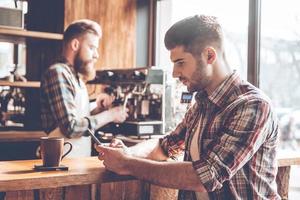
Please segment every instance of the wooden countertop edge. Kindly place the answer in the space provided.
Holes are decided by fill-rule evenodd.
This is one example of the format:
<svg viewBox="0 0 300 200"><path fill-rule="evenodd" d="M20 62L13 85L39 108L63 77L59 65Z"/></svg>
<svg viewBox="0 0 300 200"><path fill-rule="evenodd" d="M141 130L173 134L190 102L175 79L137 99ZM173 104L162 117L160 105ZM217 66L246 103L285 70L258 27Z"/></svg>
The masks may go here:
<svg viewBox="0 0 300 200"><path fill-rule="evenodd" d="M279 158L278 161L278 167L284 167L294 165L300 165L300 156L295 156L297 157L293 157Z"/></svg>
<svg viewBox="0 0 300 200"><path fill-rule="evenodd" d="M51 177L45 178L48 180L38 178L34 178L31 180L26 180L20 179L16 180L0 181L0 192L12 191L23 190L29 190L40 189L53 188L71 186L76 185L80 185L97 184L114 182L136 180L135 178L130 176L113 175L112 176L110 172L104 170L97 173L91 174L83 174L71 175L67 177ZM22 184L22 182L26 182L26 184Z"/></svg>
<svg viewBox="0 0 300 200"><path fill-rule="evenodd" d="M35 164L41 164L41 160L10 161L0 161L0 192L8 191L27 190L40 189L62 187L74 185L81 185L113 182L122 181L135 180L135 178L131 176L121 176L106 170L102 162L96 157L88 157L84 158L73 158L63 160L63 164L70 167L68 171L36 171L32 169Z"/></svg>

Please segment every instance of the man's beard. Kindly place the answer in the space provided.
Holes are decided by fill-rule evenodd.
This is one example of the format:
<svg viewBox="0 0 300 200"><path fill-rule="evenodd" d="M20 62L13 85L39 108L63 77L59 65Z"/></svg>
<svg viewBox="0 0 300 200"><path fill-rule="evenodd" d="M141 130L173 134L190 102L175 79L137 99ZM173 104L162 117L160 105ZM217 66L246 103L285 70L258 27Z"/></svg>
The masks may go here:
<svg viewBox="0 0 300 200"><path fill-rule="evenodd" d="M76 72L81 74L84 80L89 81L94 79L96 75L96 71L94 67L94 62L92 61L83 61L80 57L78 53L75 57L74 63L74 67Z"/></svg>
<svg viewBox="0 0 300 200"><path fill-rule="evenodd" d="M200 91L204 90L207 86L209 82L208 77L207 78L205 67L206 67L203 61L201 60L197 60L197 69L193 74L190 80L190 86L186 88L189 92L193 92Z"/></svg>

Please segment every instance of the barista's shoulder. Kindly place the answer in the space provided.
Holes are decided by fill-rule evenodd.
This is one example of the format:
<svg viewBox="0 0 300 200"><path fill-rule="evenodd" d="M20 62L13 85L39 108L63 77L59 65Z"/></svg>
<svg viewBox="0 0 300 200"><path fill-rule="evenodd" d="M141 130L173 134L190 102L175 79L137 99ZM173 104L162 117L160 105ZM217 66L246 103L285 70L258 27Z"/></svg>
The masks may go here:
<svg viewBox="0 0 300 200"><path fill-rule="evenodd" d="M47 70L49 72L68 72L69 70L68 64L67 66L65 63L54 63L56 64L52 64Z"/></svg>
<svg viewBox="0 0 300 200"><path fill-rule="evenodd" d="M62 63L56 63L47 68L49 69L47 69L43 74L43 79L54 79L58 77L70 77L72 73L71 72L71 71L66 64Z"/></svg>

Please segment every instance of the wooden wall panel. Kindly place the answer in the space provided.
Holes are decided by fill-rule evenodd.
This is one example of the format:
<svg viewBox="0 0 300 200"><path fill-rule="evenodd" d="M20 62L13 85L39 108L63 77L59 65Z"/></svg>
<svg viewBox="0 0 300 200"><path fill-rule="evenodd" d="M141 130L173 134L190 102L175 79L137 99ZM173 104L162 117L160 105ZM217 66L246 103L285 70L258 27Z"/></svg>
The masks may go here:
<svg viewBox="0 0 300 200"><path fill-rule="evenodd" d="M63 199L64 193L64 192L63 188L49 188L45 189L41 189L38 191L39 197L38 197L34 199L45 200L65 200Z"/></svg>
<svg viewBox="0 0 300 200"><path fill-rule="evenodd" d="M178 190L169 188L162 187L154 185L151 185L150 188L150 200L159 200L164 199L173 200L177 200L178 198Z"/></svg>
<svg viewBox="0 0 300 200"><path fill-rule="evenodd" d="M27 190L23 191L16 191L6 192L5 199L6 200L34 200L34 192L31 190ZM1 195L0 198L1 200Z"/></svg>
<svg viewBox="0 0 300 200"><path fill-rule="evenodd" d="M136 67L136 0L65 0L65 16L64 21L65 27L74 20L84 18L95 20L101 24L103 31L103 36L100 42L99 49L100 58L97 64L97 69L109 69L113 68L117 69L122 68L129 68Z"/></svg>
<svg viewBox="0 0 300 200"><path fill-rule="evenodd" d="M73 186L67 187L65 189L65 196L64 200L73 200L78 199L87 200L91 199L91 185L75 185L77 186Z"/></svg>
<svg viewBox="0 0 300 200"><path fill-rule="evenodd" d="M100 190L100 199L103 200L139 200L141 199L146 200L150 198L142 193L146 192L149 196L149 192L148 194L147 191L144 191L144 184L140 181L123 181L125 182L105 183L100 185L101 189Z"/></svg>

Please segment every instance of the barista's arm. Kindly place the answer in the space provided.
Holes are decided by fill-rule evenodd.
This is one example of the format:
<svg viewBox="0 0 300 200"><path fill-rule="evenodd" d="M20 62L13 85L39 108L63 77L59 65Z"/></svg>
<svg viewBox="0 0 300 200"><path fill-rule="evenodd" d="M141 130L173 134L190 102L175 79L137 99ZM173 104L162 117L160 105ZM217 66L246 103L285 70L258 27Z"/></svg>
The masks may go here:
<svg viewBox="0 0 300 200"><path fill-rule="evenodd" d="M124 121L128 116L127 112L128 110L129 109L124 109L123 106L117 106L119 107L114 107L110 109L104 111L98 114L94 115L88 117L90 121L91 128L96 129L98 129L106 124L111 122L120 123Z"/></svg>
<svg viewBox="0 0 300 200"><path fill-rule="evenodd" d="M95 102L96 106L91 110L91 115L95 115L102 112L106 110L111 106L113 101L114 101L115 97L111 95L109 95L105 93L100 93L97 97Z"/></svg>

